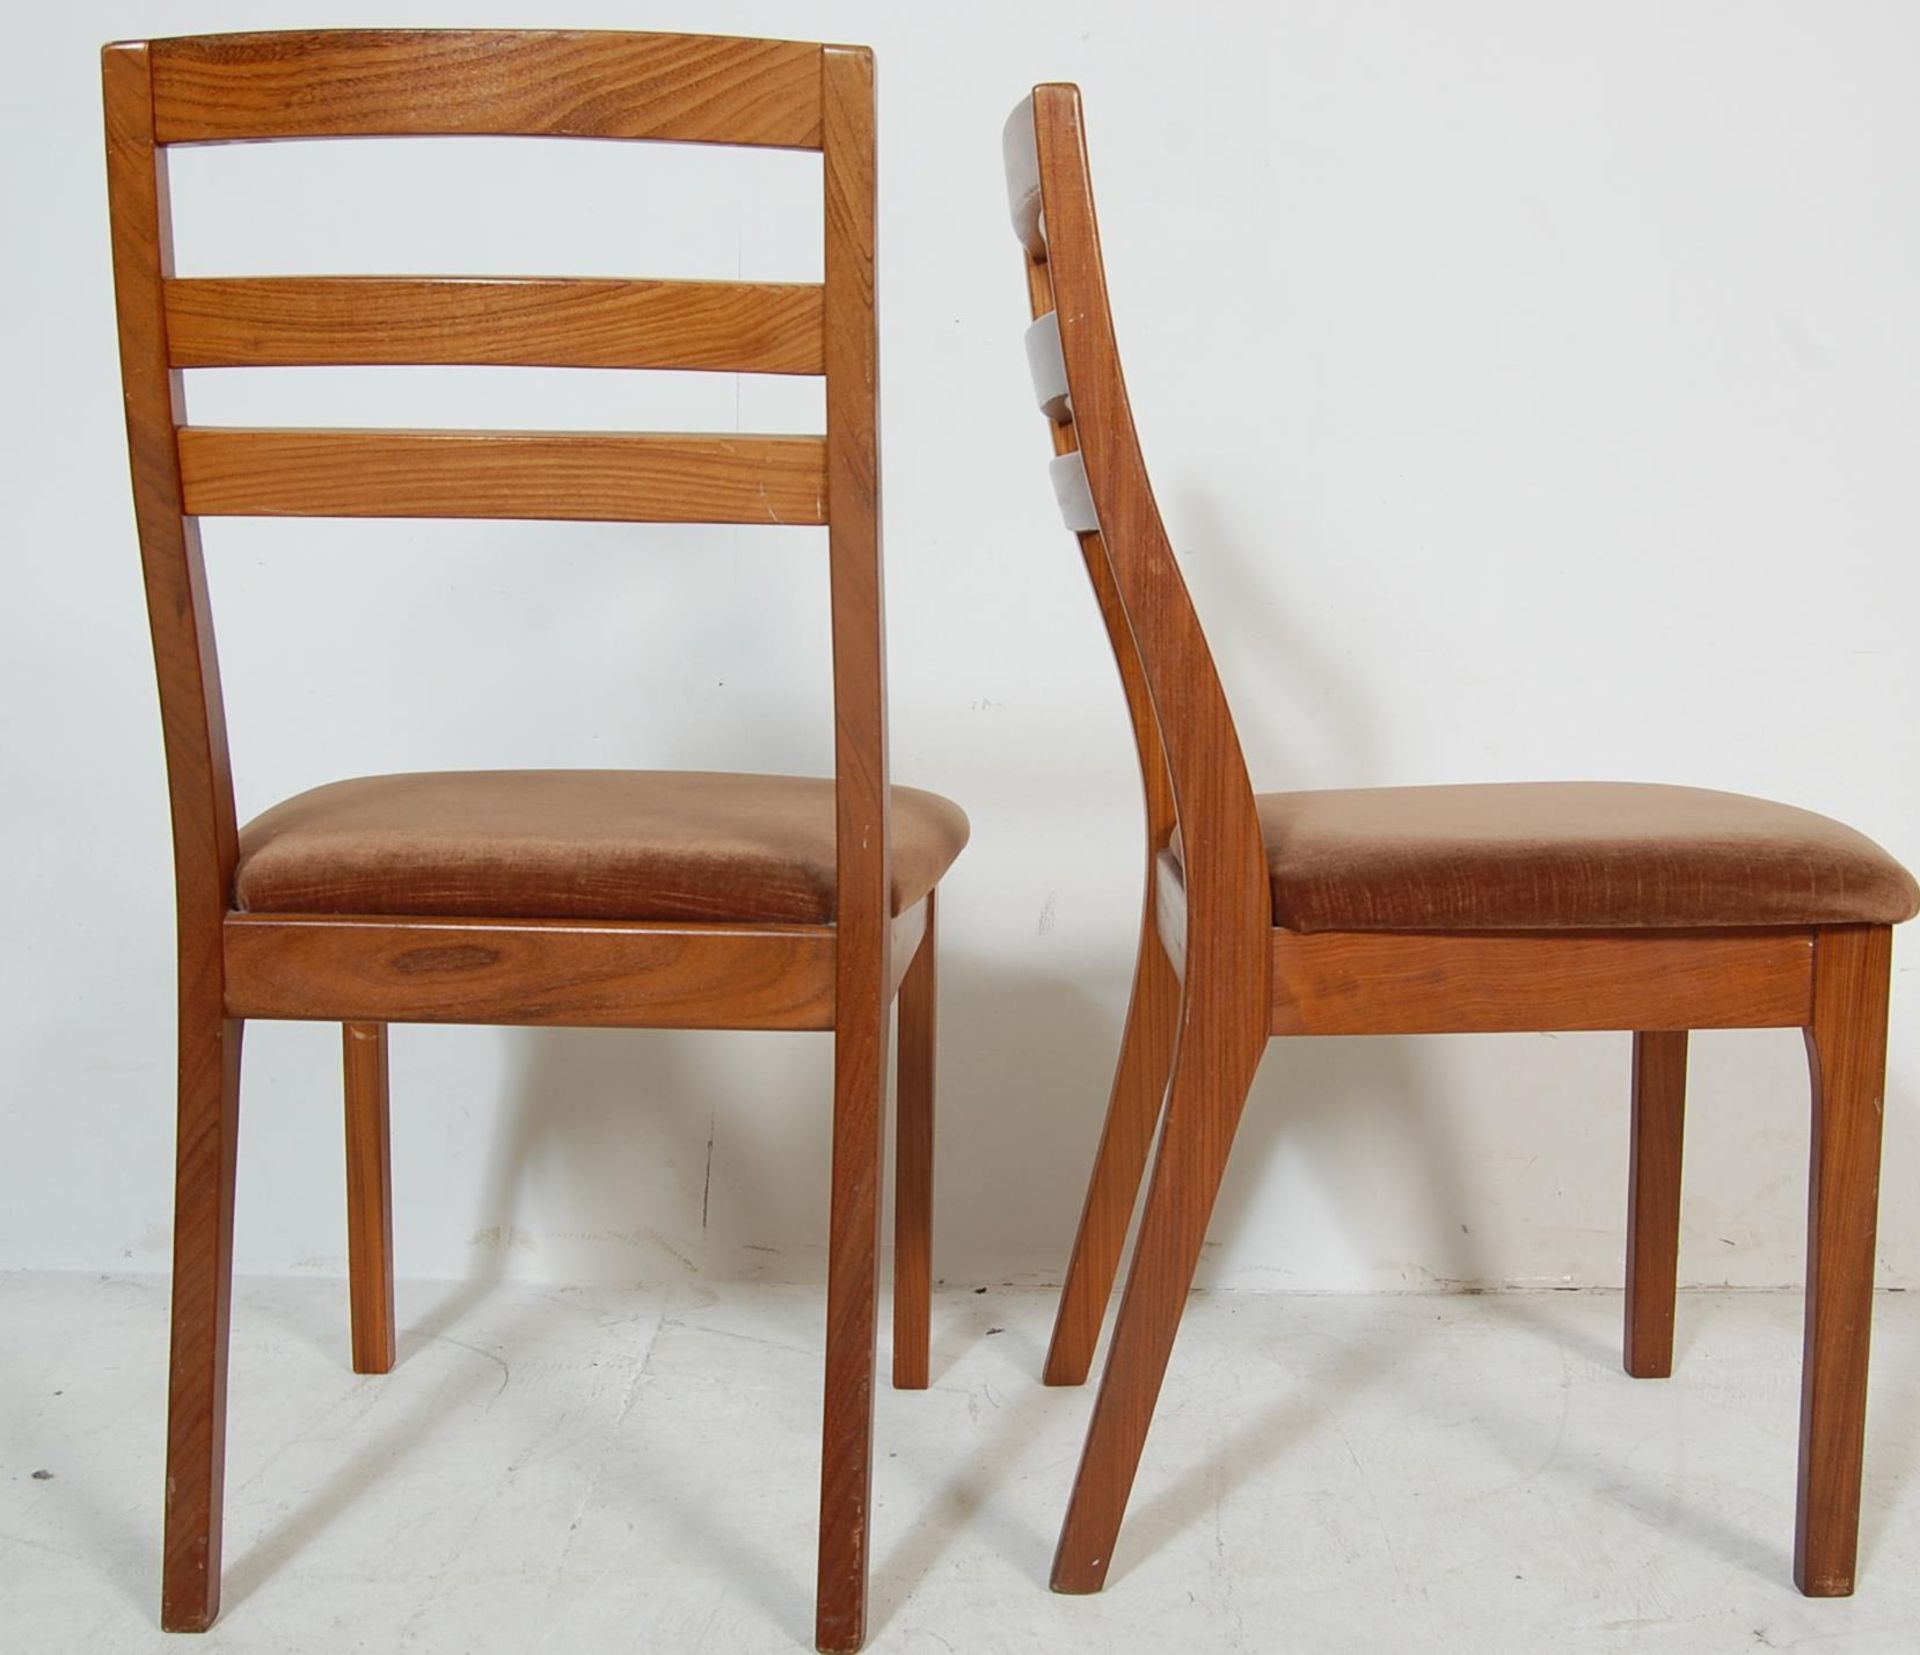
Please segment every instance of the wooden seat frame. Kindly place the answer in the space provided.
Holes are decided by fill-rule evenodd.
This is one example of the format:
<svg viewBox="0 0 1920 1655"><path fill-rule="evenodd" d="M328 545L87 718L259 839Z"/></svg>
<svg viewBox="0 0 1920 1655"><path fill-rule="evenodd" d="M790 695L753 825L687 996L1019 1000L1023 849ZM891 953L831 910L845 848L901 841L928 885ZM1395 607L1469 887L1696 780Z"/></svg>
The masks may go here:
<svg viewBox="0 0 1920 1655"><path fill-rule="evenodd" d="M1057 489L1081 546L1118 663L1137 743L1148 824L1147 892L1136 974L1116 1077L1045 1366L1047 1384L1077 1385L1087 1378L1150 1151L1159 1136L1127 1283L1053 1565L1054 1590L1090 1593L1103 1584L1247 1091L1269 1036L1609 1029L1633 1031L1624 1365L1637 1378L1671 1373L1687 1035L1692 1028L1802 1027L1813 1077L1809 1234L1794 1580L1811 1597L1850 1594L1855 1583L1890 971L1888 926L1557 934L1297 934L1276 926L1254 796L1222 688L1155 504L1127 399L1108 301L1077 87L1040 85L1007 125L1008 171L1035 319L1055 315L1061 359L1035 376L1053 423ZM1177 825L1185 854L1168 851Z"/></svg>
<svg viewBox="0 0 1920 1655"><path fill-rule="evenodd" d="M203 37L110 45L103 58L114 270L135 505L161 699L176 862L179 969L178 1146L162 1624L203 1630L218 1612L241 1028L252 1017L343 1023L353 1367L382 1373L394 1362L386 1030L388 1022L832 1030L835 1060L817 1620L819 1648L850 1652L864 1641L888 1024L897 991L900 1021L893 1383L927 1385L935 974L935 896L891 914L879 513L873 61L866 48L692 36L554 31L345 31ZM240 914L232 903L238 832L197 517L271 514L566 518L647 522L826 523L830 550L838 866L834 924L684 924ZM277 138L476 134L682 141L817 150L823 162L824 283L341 278L176 279L165 181L168 146ZM181 370L203 366L400 363L667 368L825 375L825 436L215 430L187 425Z"/></svg>

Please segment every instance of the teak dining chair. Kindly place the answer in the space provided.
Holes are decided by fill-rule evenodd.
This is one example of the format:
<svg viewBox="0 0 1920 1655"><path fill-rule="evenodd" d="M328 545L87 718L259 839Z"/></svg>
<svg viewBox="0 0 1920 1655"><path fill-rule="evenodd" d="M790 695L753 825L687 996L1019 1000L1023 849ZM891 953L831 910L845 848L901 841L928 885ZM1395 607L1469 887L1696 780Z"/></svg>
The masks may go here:
<svg viewBox="0 0 1920 1655"><path fill-rule="evenodd" d="M897 991L901 1029L893 1379L903 1388L927 1385L936 883L966 841L966 818L944 798L888 784L882 638L874 247L874 64L866 48L692 36L572 32L272 32L114 44L103 52L112 238L134 497L160 691L176 860L179 967L178 1161L162 1624L205 1629L218 1613L225 1403L241 1033L248 1018L324 1019L344 1024L353 1358L358 1371L384 1372L394 1361L386 1033L390 1022L832 1030L835 1054L817 1633L822 1650L856 1650L864 1631L888 1022ZM831 599L836 772L831 780L660 772L491 772L361 778L314 789L237 826L197 518L262 514L826 525ZM172 273L165 153L173 145L276 139L471 134L673 141L820 151L824 178L823 284L640 280L178 279ZM474 364L704 370L825 376L824 436L206 428L187 423L183 369L344 364Z"/></svg>
<svg viewBox="0 0 1920 1655"><path fill-rule="evenodd" d="M1086 1379L1151 1144L1160 1135L1129 1275L1052 1570L1056 1591L1091 1592L1102 1586L1248 1087L1270 1036L1615 1029L1634 1032L1624 1363L1635 1377L1671 1372L1687 1030L1699 1027L1803 1027L1813 1076L1812 1170L1795 1580L1809 1596L1849 1594L1855 1578L1892 927L1920 907L1915 881L1872 841L1824 817L1741 796L1682 788L1582 783L1253 794L1219 678L1159 517L1131 418L1110 313L1076 87L1043 84L1012 115L1004 136L1010 195L1035 317L1026 337L1038 400L1052 423L1054 491L1086 561L1120 669L1139 751L1148 820L1147 894L1136 976L1117 1074L1044 1373L1050 1385Z"/></svg>

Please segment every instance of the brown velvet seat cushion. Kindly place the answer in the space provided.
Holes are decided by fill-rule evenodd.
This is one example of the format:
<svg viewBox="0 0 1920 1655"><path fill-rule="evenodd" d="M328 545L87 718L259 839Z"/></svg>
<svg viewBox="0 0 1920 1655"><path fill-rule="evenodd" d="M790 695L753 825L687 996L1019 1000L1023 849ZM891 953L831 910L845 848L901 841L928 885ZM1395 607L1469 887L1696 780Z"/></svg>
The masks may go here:
<svg viewBox="0 0 1920 1655"><path fill-rule="evenodd" d="M1827 817L1753 797L1666 785L1569 782L1312 791L1261 795L1255 800L1270 870L1275 925L1302 932L1597 929L1897 923L1920 911L1920 885L1874 841Z"/></svg>
<svg viewBox="0 0 1920 1655"><path fill-rule="evenodd" d="M835 913L835 791L831 780L729 773L602 771L485 771L389 775L341 781L300 794L269 810L242 829L234 892L238 908L258 912L789 923L826 923ZM937 794L897 786L892 795L892 901L896 915L926 896L965 845L970 827L961 809Z"/></svg>

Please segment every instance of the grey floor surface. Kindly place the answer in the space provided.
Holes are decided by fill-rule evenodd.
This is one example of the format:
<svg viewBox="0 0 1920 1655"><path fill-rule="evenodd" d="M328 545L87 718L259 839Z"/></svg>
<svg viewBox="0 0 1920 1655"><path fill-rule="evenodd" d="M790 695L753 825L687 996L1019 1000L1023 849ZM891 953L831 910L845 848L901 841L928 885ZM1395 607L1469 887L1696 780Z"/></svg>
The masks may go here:
<svg viewBox="0 0 1920 1655"><path fill-rule="evenodd" d="M1038 1293L958 1291L936 1302L934 1389L880 1395L872 1643L876 1651L1252 1651L1671 1652L1920 1650L1920 1306L1903 1294L1879 1299L1859 1595L1843 1602L1801 1600L1789 1582L1799 1341L1795 1295L1685 1294L1675 1379L1631 1382L1618 1367L1619 1295L1372 1296L1200 1295L1191 1304L1107 1591L1090 1599L1049 1595L1046 1569L1092 1395L1037 1384L1052 1302ZM611 1290L411 1282L401 1289L402 1361L391 1376L358 1378L346 1369L344 1284L310 1279L243 1282L236 1297L224 1618L202 1639L172 1640L156 1630L166 1289L157 1278L0 1274L0 1651L109 1652L786 1652L810 1648L821 1303L817 1290L759 1285Z"/></svg>

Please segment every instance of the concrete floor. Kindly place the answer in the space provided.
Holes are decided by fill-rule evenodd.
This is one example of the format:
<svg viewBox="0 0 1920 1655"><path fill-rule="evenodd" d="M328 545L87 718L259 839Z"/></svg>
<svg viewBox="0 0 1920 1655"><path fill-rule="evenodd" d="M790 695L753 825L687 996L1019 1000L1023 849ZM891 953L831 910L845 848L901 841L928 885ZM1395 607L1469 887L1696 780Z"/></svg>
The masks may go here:
<svg viewBox="0 0 1920 1655"><path fill-rule="evenodd" d="M1106 1593L1056 1598L1043 1585L1091 1394L1038 1386L1050 1298L1002 1291L944 1293L935 1307L935 1389L880 1395L872 1649L887 1651L1468 1651L1916 1651L1920 1638L1920 1304L1889 1294L1880 1301L1859 1596L1809 1603L1789 1585L1800 1307L1793 1295L1686 1295L1674 1382L1630 1382L1617 1365L1619 1296L1576 1293L1433 1297L1198 1296L1191 1305ZM224 1618L196 1644L156 1631L166 1291L155 1278L0 1275L0 1651L558 1651L789 1652L810 1647L820 1310L817 1291L744 1285L617 1291L423 1283L402 1287L402 1363L382 1379L346 1371L343 1285L306 1279L243 1283L236 1297Z"/></svg>

